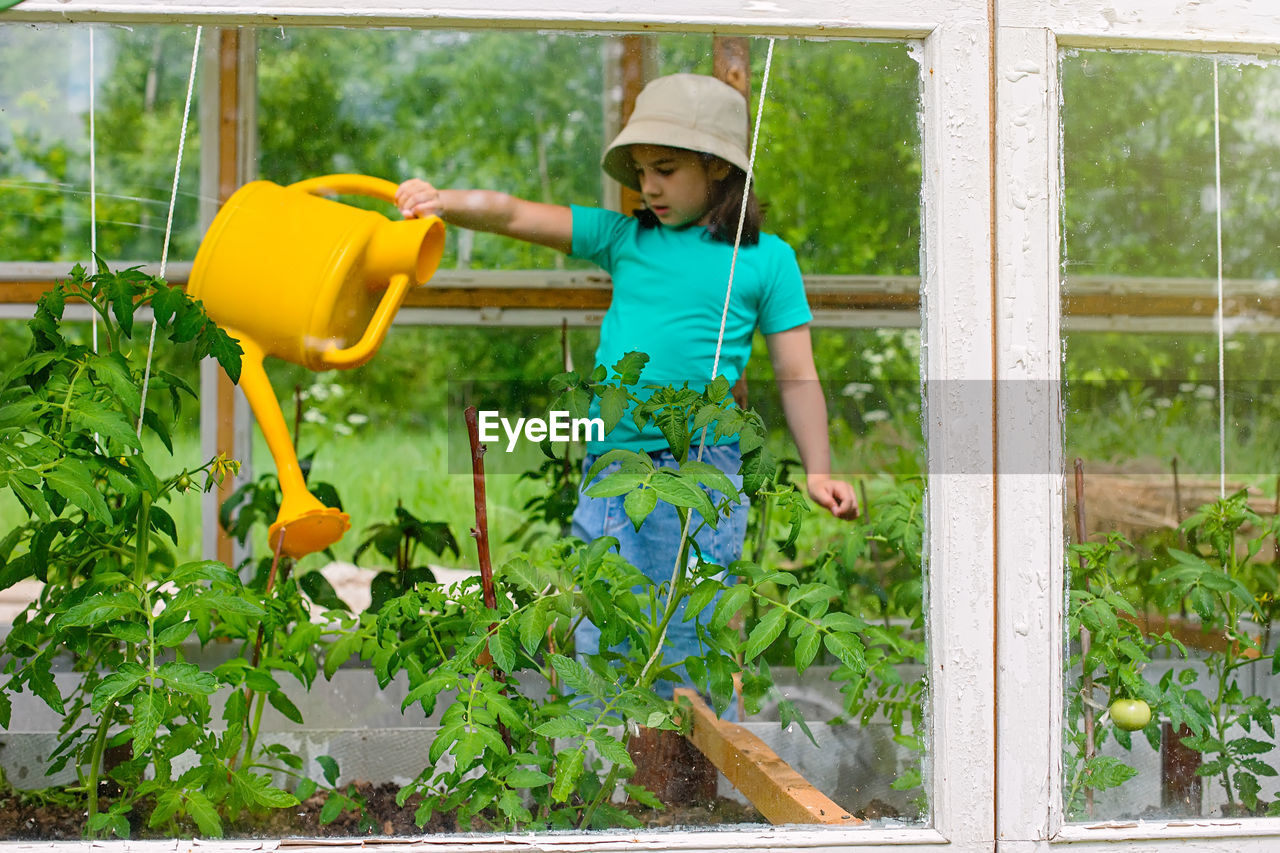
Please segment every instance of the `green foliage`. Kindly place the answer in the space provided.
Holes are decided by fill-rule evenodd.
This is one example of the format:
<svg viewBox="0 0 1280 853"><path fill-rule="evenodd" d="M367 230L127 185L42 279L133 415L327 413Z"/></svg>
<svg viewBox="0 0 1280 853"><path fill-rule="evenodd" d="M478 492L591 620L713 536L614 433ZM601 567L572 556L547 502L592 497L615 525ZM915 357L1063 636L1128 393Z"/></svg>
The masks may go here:
<svg viewBox="0 0 1280 853"><path fill-rule="evenodd" d="M0 139L0 204L16 214L0 220L0 246L6 247L6 260L75 260L90 245L88 117L83 94L70 94L66 87L86 78L86 30L67 27L8 26L0 29L0 50L6 57L6 71L0 73L0 91L13 98ZM103 255L114 260L160 257L162 247L194 37L194 27L137 27L126 29L99 28L95 34L100 72L109 58L110 72L101 77L96 99L96 157L98 244ZM198 121L188 125L182 178L171 245L171 258L192 258L200 237L197 191L200 143Z"/></svg>
<svg viewBox="0 0 1280 853"><path fill-rule="evenodd" d="M925 655L922 583L924 481L917 477L882 478L859 517L849 524L844 534L795 573L803 582L828 594L832 612L826 613L822 622L857 635L861 648L855 655L839 647L839 641L818 644L808 630L794 636L794 645L784 649L779 662L791 662L801 672L824 653L839 664L830 677L841 685L847 717L863 726L884 722L892 729L894 742L906 749L910 757L891 786L894 790L914 791L914 805L924 814L928 804L923 789L922 761L926 748L924 699L929 684L923 673Z"/></svg>
<svg viewBox="0 0 1280 853"><path fill-rule="evenodd" d="M1214 71L1218 71L1224 230L1231 236L1224 244L1225 275L1230 278L1270 278L1280 269L1280 232L1267 212L1278 189L1272 168L1279 152L1274 135L1262 130L1274 119L1272 103L1260 93L1269 90L1276 68L1187 55L1082 50L1069 53L1062 62L1065 190L1065 232L1071 275L1106 274L1212 278L1216 269L1215 212L1210 194L1214 186Z"/></svg>
<svg viewBox="0 0 1280 853"><path fill-rule="evenodd" d="M1164 677L1157 688L1141 675L1157 649L1165 648L1185 658L1187 649L1168 632L1152 637L1138 625L1139 611L1126 595L1125 582L1132 559L1130 543L1116 533L1102 540L1075 544L1070 549L1079 566L1071 576L1068 606L1068 637L1081 640L1076 652L1068 658L1067 667L1077 680L1067 693L1065 745L1067 762L1065 799L1068 816L1085 817L1088 792L1117 787L1137 774L1135 770L1115 757L1097 754L1111 737L1129 749L1132 735L1118 726L1104 712L1113 699L1128 698L1143 700L1156 712L1142 733L1155 748L1160 747L1160 712L1195 731L1203 731L1209 719L1202 696L1184 690L1182 681ZM1094 694L1098 688L1105 690L1102 702Z"/></svg>
<svg viewBox="0 0 1280 853"><path fill-rule="evenodd" d="M429 764L399 797L420 796L416 818L421 824L438 812L455 814L461 828L482 824L494 828L585 828L636 824L608 800L617 783L635 769L626 745L634 724L674 730L689 717L653 691L657 681L681 681L680 667L721 712L727 708L738 671L748 709L757 710L772 686L766 655L784 637L796 638L807 648L823 648L856 676L867 664L858 619L832 609L840 590L820 582L801 583L793 574L742 560L729 568L739 582L726 586L722 567L706 563L690 543L680 545L671 582L655 584L617 555L612 537L586 543L563 537L505 562L495 573L496 609L487 607L478 577L449 587L421 581L362 615L341 615L343 638L330 647L323 666L328 675L355 655L371 662L381 684L404 672L410 688L404 704L420 704L427 715L441 706L440 729L428 752ZM587 479L612 462L620 463L593 486L589 493L621 496L634 524L640 525L660 499L669 502L694 533L703 525L713 526L741 494L723 473L697 460L695 441L702 428L738 433L744 449L744 470L763 455L763 428L757 415L737 409L722 378L702 390L647 388L643 398L633 390L646 357L632 353L613 367L585 377L569 372L555 379L556 409L584 413L592 398L620 395L616 416L659 423L681 458L678 468L656 469L646 453L616 450L604 455ZM663 655L665 633L684 602L686 620L710 613L697 627L703 652L676 662ZM601 652L568 657L575 626L585 617L601 629ZM785 505L799 499L792 488L775 483L772 464L751 490L758 494L771 490ZM730 620L746 602L753 601L761 618L744 638ZM550 685L545 697L526 686L533 681ZM799 717L786 705L784 726ZM644 803L653 798L637 788L632 795Z"/></svg>
<svg viewBox="0 0 1280 853"><path fill-rule="evenodd" d="M366 538L357 546L352 559L358 563L361 555L371 547L383 557L392 561L393 570L378 573L371 582L371 598L370 611L377 612L387 600L406 592L422 582L434 583L436 579L429 566L417 564L416 551L422 546L439 557L447 550L459 557L458 544L448 526L444 522L423 521L406 510L398 503L392 521L370 525L365 532Z"/></svg>
<svg viewBox="0 0 1280 853"><path fill-rule="evenodd" d="M297 798L276 786L270 774L298 775L301 759L277 745L255 746L263 701L299 722L302 718L272 673L287 672L308 685L318 669L307 650L322 638L295 587L287 584L273 597L246 586L225 564L205 561L174 564L175 525L162 504L199 480L210 490L237 467L221 457L172 475L158 475L139 451L144 427L168 443L169 427L190 387L160 369L150 375L143 408L147 348L134 345L135 312L148 304L155 314L159 342L186 343L187 358L215 357L232 376L238 374L240 349L185 294L132 269L113 274L103 266L91 277L80 268L41 299L29 327L32 339L27 356L9 367L0 383L0 481L13 492L30 517L0 541L0 582L7 586L33 576L44 583L38 600L19 615L4 641L0 725L10 726L11 694L30 691L63 717L49 772L72 766L77 770L90 834L128 835L137 818L153 828L218 835L242 813L297 805ZM263 635L288 635L273 656L233 659L208 670L185 659L187 642L243 641ZM63 336L63 309L70 298L82 300L98 315L104 342L100 353ZM53 677L54 660L68 654L81 678L66 696ZM100 785L109 779L119 791L102 803ZM221 714L215 714L214 696L225 698Z"/></svg>
<svg viewBox="0 0 1280 853"><path fill-rule="evenodd" d="M1265 694L1250 692L1249 668L1268 664L1277 671L1276 656L1267 654L1277 578L1274 552L1277 518L1264 518L1249 508L1245 491L1202 506L1185 520L1174 536L1158 536L1152 556L1144 558L1119 534L1071 547L1080 567L1072 575L1069 609L1071 637L1082 641L1068 663L1080 679L1067 698L1068 809L1071 815L1084 816L1085 792L1120 785L1134 775L1131 767L1096 753L1110 737L1129 749L1129 734L1111 724L1106 714L1087 720L1107 707L1094 698L1094 690L1103 689L1111 700L1124 697L1145 700L1156 713L1143 732L1154 749L1160 748L1160 722L1169 722L1175 731L1187 731L1181 742L1202 754L1198 775L1219 780L1226 798L1224 814L1258 814L1279 808L1260 799L1261 778L1276 776L1276 770L1259 757L1274 749L1276 708ZM1173 668L1154 684L1142 674L1156 650L1188 658L1187 648L1168 631L1157 634L1143 628L1148 606L1163 614L1189 613L1204 639L1219 638L1198 653L1195 667ZM1202 671L1207 674L1208 690L1196 686ZM1086 740L1091 726L1092 750Z"/></svg>
<svg viewBox="0 0 1280 853"><path fill-rule="evenodd" d="M1260 778L1277 776L1277 770L1257 757L1270 752L1275 746L1275 718L1280 712L1267 695L1246 692L1252 682L1245 673L1256 665L1270 663L1272 673L1277 672L1280 652L1268 659L1263 634L1257 632L1260 625L1270 626L1278 568L1274 560L1257 560L1265 545L1275 546L1280 516L1265 521L1247 505L1247 493L1242 491L1200 508L1179 527L1187 536L1188 551L1170 549L1171 564L1156 580L1157 602L1167 607L1183 602L1195 612L1206 630L1223 635L1226 649L1206 659L1211 688L1207 701L1210 723L1183 742L1201 753L1204 762L1197 771L1200 776L1218 778L1226 792L1226 813L1257 813L1270 805L1259 800ZM1246 527L1252 534L1241 540Z"/></svg>

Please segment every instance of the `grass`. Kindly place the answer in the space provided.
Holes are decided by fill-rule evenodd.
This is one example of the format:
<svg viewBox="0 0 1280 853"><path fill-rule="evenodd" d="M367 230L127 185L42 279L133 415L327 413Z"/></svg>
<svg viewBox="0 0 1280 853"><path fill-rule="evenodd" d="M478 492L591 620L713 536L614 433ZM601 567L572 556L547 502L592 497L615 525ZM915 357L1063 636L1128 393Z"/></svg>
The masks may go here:
<svg viewBox="0 0 1280 853"><path fill-rule="evenodd" d="M460 545L461 555L418 555L434 564L459 567L478 566L475 542L468 532L475 526L473 483L465 441L440 431L397 427L388 428L365 427L351 436L331 435L319 441L320 428L303 428L303 453L316 450L310 480L333 484L353 527L333 549L335 558L349 562L369 525L391 520L398 501L419 519L446 522ZM491 446L486 455L486 499L492 557L496 566L518 551L521 543L508 541L529 517L524 504L547 488L542 482L519 478L521 472L539 465L544 458L538 448L522 441L509 456L498 446ZM201 558L201 493L195 489L183 494L174 493L163 507L173 516L178 532L178 562ZM145 442L147 460L159 476L171 476L201 463L199 438L193 434L176 436L172 455L154 439ZM816 510L808 520L800 552L815 551L841 535L842 523ZM25 521L26 515L8 489L0 493L0 529L8 529ZM262 437L255 433L253 456L257 476L275 469ZM301 569L318 569L330 560L325 554L315 554L301 560ZM265 548L266 530L257 529L253 546L260 551ZM361 563L373 565L380 558L368 551ZM783 537L782 520L775 518L774 535ZM548 525L542 524L534 529L552 533ZM856 454L865 461L866 452Z"/></svg>
<svg viewBox="0 0 1280 853"><path fill-rule="evenodd" d="M444 565L477 566L476 546L468 531L475 525L472 475L449 469L446 439L441 435L366 430L356 435L335 437L317 451L311 479L334 484L353 527L334 548L336 558L349 561L367 526L391 519L398 500L412 513L423 520L448 522L463 552L456 559L450 552L438 560L432 554L422 556ZM496 562L515 552L517 545L503 541L525 521L524 502L539 492L539 484L507 473L488 477L486 485L490 538ZM174 517L178 533L178 561L200 559L201 493L195 489L183 494L175 494L162 506ZM145 451L150 465L160 476L171 475L200 464L199 439L195 435L176 438L172 457L160 443L148 443ZM9 490L0 491L0 529L9 529L26 521L26 514ZM255 436L254 457L257 475L275 469L262 437ZM537 449L516 449L521 461L508 463L522 469L541 460ZM329 561L322 553L302 560L302 568L319 568ZM257 548L265 547L266 531L258 530Z"/></svg>

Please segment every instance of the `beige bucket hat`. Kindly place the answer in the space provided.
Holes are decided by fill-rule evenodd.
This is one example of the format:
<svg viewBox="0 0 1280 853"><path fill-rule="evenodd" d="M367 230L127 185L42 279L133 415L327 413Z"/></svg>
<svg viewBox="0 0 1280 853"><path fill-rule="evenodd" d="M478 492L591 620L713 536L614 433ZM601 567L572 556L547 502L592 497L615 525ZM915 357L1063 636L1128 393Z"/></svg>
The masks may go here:
<svg viewBox="0 0 1280 853"><path fill-rule="evenodd" d="M639 191L639 182L629 150L631 144L649 144L669 146L715 155L747 172L749 161L747 150L748 124L746 98L730 85L710 76L683 73L658 78L648 83L637 97L634 109L625 127L605 150L602 161L604 171L625 186Z"/></svg>

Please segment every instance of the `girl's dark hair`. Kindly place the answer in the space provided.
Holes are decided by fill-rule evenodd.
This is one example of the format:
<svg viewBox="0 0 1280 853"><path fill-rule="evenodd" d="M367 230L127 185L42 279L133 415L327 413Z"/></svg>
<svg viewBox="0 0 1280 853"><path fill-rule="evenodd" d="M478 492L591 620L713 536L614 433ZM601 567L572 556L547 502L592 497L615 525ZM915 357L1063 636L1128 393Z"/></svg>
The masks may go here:
<svg viewBox="0 0 1280 853"><path fill-rule="evenodd" d="M727 177L714 183L711 193L707 226L710 236L715 240L732 244L736 236L746 182L746 173L737 166L728 164L730 171ZM748 246L757 245L763 223L764 211L752 188L746 199L746 210L742 228L741 244ZM647 207L635 209L634 214L642 228L656 228L661 222ZM709 154L700 154L707 167L717 158Z"/></svg>

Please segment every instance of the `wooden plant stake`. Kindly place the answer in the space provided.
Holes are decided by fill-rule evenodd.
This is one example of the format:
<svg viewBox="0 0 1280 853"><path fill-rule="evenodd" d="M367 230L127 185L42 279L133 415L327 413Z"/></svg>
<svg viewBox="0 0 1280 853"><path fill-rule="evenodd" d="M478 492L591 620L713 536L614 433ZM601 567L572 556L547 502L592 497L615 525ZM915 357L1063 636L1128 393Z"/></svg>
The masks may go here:
<svg viewBox="0 0 1280 853"><path fill-rule="evenodd" d="M476 540L481 577L483 600L486 607L492 611L497 608L496 593L493 578L488 539L485 482L483 456L487 448L479 440L478 413L476 406L468 406L464 412L470 443L472 458L474 495L476 515L476 527L470 532ZM487 644L478 657L478 662L481 666L493 668L494 661ZM497 727L503 741L510 751L511 738L506 726L500 721ZM490 633L495 628L491 624ZM501 690L505 695L505 687Z"/></svg>
<svg viewBox="0 0 1280 853"><path fill-rule="evenodd" d="M484 602L489 609L496 609L496 594L494 588L488 538L486 506L485 480L483 457L487 447L479 442L478 413L476 406L468 406L464 413L469 436L472 459L476 527L472 529L471 535L476 539Z"/></svg>

